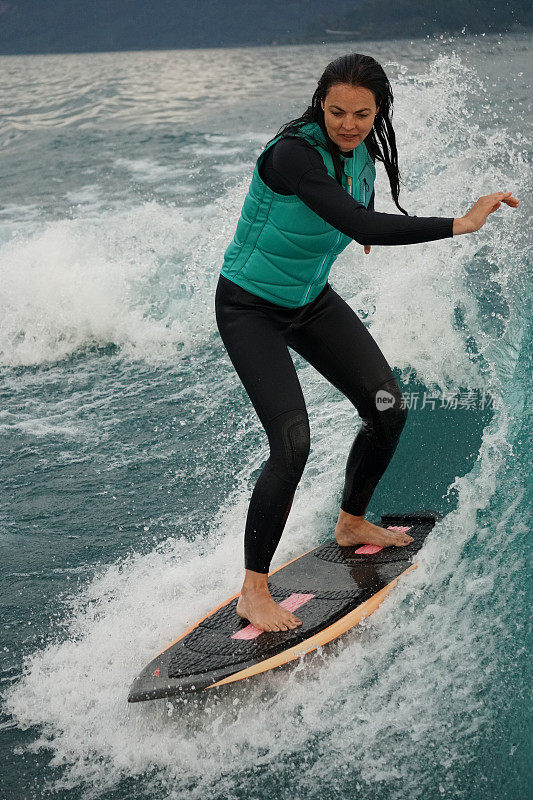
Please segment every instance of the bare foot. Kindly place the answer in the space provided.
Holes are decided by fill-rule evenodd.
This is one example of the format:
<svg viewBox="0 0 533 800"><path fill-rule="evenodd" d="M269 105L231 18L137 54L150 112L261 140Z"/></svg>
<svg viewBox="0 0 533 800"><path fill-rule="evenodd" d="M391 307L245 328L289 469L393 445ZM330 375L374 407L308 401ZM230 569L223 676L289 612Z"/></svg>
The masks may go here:
<svg viewBox="0 0 533 800"><path fill-rule="evenodd" d="M300 619L292 613L275 602L269 594L257 592L252 592L245 595L241 594L237 604L236 611L239 616L247 620L257 628L264 631L284 631L295 628L302 624Z"/></svg>
<svg viewBox="0 0 533 800"><path fill-rule="evenodd" d="M366 520L362 517L355 516L345 512L341 509L335 530L335 536L337 543L341 546L349 546L357 544L371 544L383 547L392 546L404 546L410 544L414 539L406 533L402 533L397 531L391 531L371 523Z"/></svg>
<svg viewBox="0 0 533 800"><path fill-rule="evenodd" d="M246 570L246 576L236 608L237 615L248 621L261 631L283 631L295 628L302 624L301 620L292 613L275 602L271 596L267 584L267 575Z"/></svg>

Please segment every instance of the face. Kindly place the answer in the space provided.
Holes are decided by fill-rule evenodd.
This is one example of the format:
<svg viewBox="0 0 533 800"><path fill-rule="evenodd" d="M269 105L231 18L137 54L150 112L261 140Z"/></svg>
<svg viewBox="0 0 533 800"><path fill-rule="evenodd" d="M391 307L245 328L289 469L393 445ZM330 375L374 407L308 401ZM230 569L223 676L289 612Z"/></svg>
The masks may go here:
<svg viewBox="0 0 533 800"><path fill-rule="evenodd" d="M372 129L375 117L379 110L373 92L363 87L355 87L348 84L338 84L330 87L322 106L324 112L326 129L329 136L343 151L348 151L360 144Z"/></svg>

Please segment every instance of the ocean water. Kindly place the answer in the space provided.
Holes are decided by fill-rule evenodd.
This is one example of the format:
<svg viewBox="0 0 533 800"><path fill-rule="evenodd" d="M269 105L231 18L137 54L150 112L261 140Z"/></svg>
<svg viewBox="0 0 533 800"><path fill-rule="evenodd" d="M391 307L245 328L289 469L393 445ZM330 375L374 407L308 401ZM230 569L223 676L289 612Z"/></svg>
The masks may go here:
<svg viewBox="0 0 533 800"><path fill-rule="evenodd" d="M530 86L531 40L526 34L263 48L0 58L3 115L0 121L0 475L1 655L0 796L8 800L47 798L262 800L492 798L526 798L531 777L531 728L528 710L528 627L531 416ZM460 216L483 194L510 190L521 201L517 211L503 205L476 234L414 246L373 248L369 256L354 242L335 263L329 281L363 318L395 370L411 409L398 449L368 508L374 522L381 513L431 507L443 513L411 572L367 623L294 667L187 701L127 705L127 687L140 668L191 623L241 587L244 519L254 482L268 452L266 437L219 338L214 315L215 282L261 147L287 121L305 110L325 64L348 50L370 53L382 63L393 84L403 206L416 215ZM273 567L330 538L338 513L347 451L359 423L354 407L301 358L293 354L308 405L313 446ZM376 209L394 213L384 169L377 164Z"/></svg>

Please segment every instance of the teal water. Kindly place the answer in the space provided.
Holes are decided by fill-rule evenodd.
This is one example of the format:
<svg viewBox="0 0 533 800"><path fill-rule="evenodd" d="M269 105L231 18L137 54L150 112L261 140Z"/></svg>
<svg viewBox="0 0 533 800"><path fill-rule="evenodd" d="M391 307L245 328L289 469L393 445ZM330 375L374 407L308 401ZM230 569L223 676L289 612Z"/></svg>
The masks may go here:
<svg viewBox="0 0 533 800"><path fill-rule="evenodd" d="M527 608L531 599L528 538L531 503L531 337L529 36L508 35L319 46L0 58L4 114L0 121L2 206L0 213L0 412L1 681L0 796L9 800L33 798L173 799L414 798L526 798L531 777ZM304 111L325 63L349 49L373 54L393 82L403 204L413 214L459 216L481 195L510 188L521 203L517 212L503 206L477 234L410 247L374 248L368 257L353 243L335 263L329 280L365 321L389 360L412 406L400 445L371 502L369 518L394 510L433 507L444 515L421 553L418 566L369 620L338 643L285 671L190 701L127 705L127 691L134 674L187 626L241 586L243 525L254 481L268 453L267 440L218 336L213 309L215 282L261 147L285 121ZM331 537L341 498L345 460L359 420L349 402L294 353L310 416L313 447L273 567ZM377 166L376 209L394 212L385 173Z"/></svg>

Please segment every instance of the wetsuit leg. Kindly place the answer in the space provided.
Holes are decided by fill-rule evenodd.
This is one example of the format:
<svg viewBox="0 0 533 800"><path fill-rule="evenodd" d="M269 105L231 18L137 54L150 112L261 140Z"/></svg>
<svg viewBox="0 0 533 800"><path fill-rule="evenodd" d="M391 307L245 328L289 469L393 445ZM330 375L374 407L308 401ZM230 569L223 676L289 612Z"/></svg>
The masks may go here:
<svg viewBox="0 0 533 800"><path fill-rule="evenodd" d="M249 293L221 276L216 290L215 309L218 329L229 356L268 436L270 452L252 493L246 521L244 551L246 568L261 573L268 573L272 557L281 537L310 449L309 421L301 386L284 335L292 310L282 308Z"/></svg>
<svg viewBox="0 0 533 800"><path fill-rule="evenodd" d="M289 346L299 353L351 401L362 420L362 424L352 444L347 461L341 508L349 514L363 516L376 486L391 460L406 420L407 412L400 388L387 361L368 330L350 306L327 284L329 290L321 296L318 302L302 308L301 314L292 322L287 340ZM388 402L376 403L378 394Z"/></svg>

